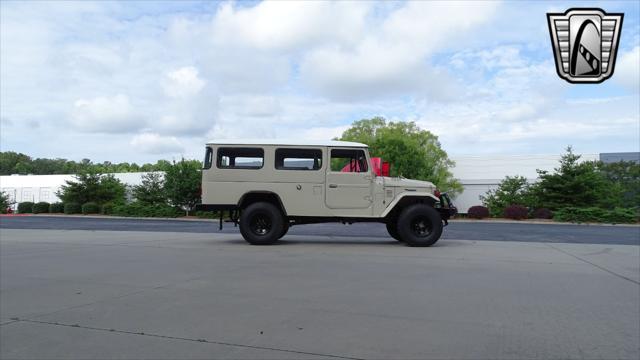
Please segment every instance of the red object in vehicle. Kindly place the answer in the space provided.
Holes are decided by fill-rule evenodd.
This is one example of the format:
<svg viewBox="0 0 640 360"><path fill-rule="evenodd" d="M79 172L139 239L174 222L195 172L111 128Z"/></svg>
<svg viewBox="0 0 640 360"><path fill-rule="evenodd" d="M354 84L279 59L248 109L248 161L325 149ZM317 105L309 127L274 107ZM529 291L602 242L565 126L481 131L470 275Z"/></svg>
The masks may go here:
<svg viewBox="0 0 640 360"><path fill-rule="evenodd" d="M384 162L383 161L381 170L382 176L390 177L390 163L388 162Z"/></svg>
<svg viewBox="0 0 640 360"><path fill-rule="evenodd" d="M387 162L383 162L382 158L377 157L373 157L371 160L371 165L375 174L378 176L389 176L390 172L390 164ZM356 162L353 164L348 164L344 166L341 172L360 172L360 165Z"/></svg>

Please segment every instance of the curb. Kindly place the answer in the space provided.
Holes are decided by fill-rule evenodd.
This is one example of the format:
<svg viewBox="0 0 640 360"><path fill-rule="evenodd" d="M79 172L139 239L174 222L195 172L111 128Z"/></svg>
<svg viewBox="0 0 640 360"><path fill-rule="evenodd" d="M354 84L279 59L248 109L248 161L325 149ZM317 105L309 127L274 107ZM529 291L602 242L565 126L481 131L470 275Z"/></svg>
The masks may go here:
<svg viewBox="0 0 640 360"><path fill-rule="evenodd" d="M474 223L489 223L522 224L551 225L555 225L564 226L568 225L587 226L604 226L627 227L636 227L640 228L640 224L631 224L623 223L619 224L601 223L582 223L564 222L560 222L540 220L520 220L498 219L450 219L449 222Z"/></svg>
<svg viewBox="0 0 640 360"><path fill-rule="evenodd" d="M44 217L65 218L77 218L100 219L117 219L146 220L150 221L155 220L164 220L192 222L194 221L217 222L219 221L219 219L215 219L199 218L195 217L191 218L179 217L175 218L157 217L128 217L122 216L100 215L79 215L75 214L71 215L59 214L21 214L24 216Z"/></svg>

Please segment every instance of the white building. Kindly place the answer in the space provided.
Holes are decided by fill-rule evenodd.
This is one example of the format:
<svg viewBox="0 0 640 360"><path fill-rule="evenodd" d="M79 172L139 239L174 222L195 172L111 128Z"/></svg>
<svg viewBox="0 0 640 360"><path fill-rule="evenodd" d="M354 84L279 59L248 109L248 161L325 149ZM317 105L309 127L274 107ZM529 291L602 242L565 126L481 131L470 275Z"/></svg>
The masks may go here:
<svg viewBox="0 0 640 360"><path fill-rule="evenodd" d="M9 196L10 200L17 203L30 201L31 202L44 202L53 203L61 201L56 194L67 181L75 181L74 175L12 175L10 176L0 176L0 190ZM124 184L132 186L139 185L145 172L138 172L134 173L118 173L112 174Z"/></svg>

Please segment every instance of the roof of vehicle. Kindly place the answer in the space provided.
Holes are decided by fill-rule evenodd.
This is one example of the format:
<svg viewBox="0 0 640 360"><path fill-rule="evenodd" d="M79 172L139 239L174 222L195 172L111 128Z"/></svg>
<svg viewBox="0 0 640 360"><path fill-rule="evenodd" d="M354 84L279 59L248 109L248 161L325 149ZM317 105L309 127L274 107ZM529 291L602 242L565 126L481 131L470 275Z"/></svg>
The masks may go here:
<svg viewBox="0 0 640 360"><path fill-rule="evenodd" d="M296 146L317 146L340 147L369 147L366 144L354 142L329 140L307 140L263 139L219 139L210 141L206 144L227 145L273 145Z"/></svg>

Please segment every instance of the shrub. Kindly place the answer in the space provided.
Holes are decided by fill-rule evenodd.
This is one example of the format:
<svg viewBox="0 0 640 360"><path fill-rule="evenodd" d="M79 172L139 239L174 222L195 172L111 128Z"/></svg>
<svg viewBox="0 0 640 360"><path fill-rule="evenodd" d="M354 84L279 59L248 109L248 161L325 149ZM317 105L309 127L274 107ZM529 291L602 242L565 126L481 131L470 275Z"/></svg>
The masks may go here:
<svg viewBox="0 0 640 360"><path fill-rule="evenodd" d="M468 218L481 219L489 217L489 212L488 208L484 206L477 205L469 208L467 214Z"/></svg>
<svg viewBox="0 0 640 360"><path fill-rule="evenodd" d="M64 206L63 210L64 214L77 214L81 213L81 205L77 203L73 202L68 202L70 203L65 203Z"/></svg>
<svg viewBox="0 0 640 360"><path fill-rule="evenodd" d="M93 202L88 202L84 204L83 203L81 210L83 215L92 214L98 214L100 211L100 207L97 203Z"/></svg>
<svg viewBox="0 0 640 360"><path fill-rule="evenodd" d="M111 215L113 212L114 205L111 203L105 203L101 208L101 214L106 215Z"/></svg>
<svg viewBox="0 0 640 360"><path fill-rule="evenodd" d="M9 208L14 202L10 200L10 196L3 191L0 191L0 213L1 213L3 214L7 212Z"/></svg>
<svg viewBox="0 0 640 360"><path fill-rule="evenodd" d="M525 207L521 205L514 204L506 207L503 214L505 218L511 219L518 220L526 219L528 216L528 209Z"/></svg>
<svg viewBox="0 0 640 360"><path fill-rule="evenodd" d="M60 190L56 193L60 199L64 202L84 204L90 202L94 202L98 204L103 204L108 202L121 203L125 202L126 186L111 174L104 175L92 172L80 171L78 174L74 175L75 179L70 181L66 181L66 184L61 186Z"/></svg>
<svg viewBox="0 0 640 360"><path fill-rule="evenodd" d="M566 207L555 212L554 216L554 220L570 222L595 222L618 223L634 223L639 221L639 215L634 208L615 208L611 210L593 207L586 208Z"/></svg>
<svg viewBox="0 0 640 360"><path fill-rule="evenodd" d="M47 213L49 212L50 204L47 202L39 202L33 205L33 212L34 214L41 213Z"/></svg>
<svg viewBox="0 0 640 360"><path fill-rule="evenodd" d="M483 203L489 210L492 217L498 217L504 215L505 209L512 204L521 204L531 206L534 201L530 191L531 187L525 177L521 176L515 176L513 177L507 176L501 182L497 188L490 190L484 195L480 197Z"/></svg>
<svg viewBox="0 0 640 360"><path fill-rule="evenodd" d="M32 213L34 204L33 202L22 202L18 204L18 213Z"/></svg>
<svg viewBox="0 0 640 360"><path fill-rule="evenodd" d="M613 223L635 223L640 221L640 214L637 209L631 208L623 208L617 207L608 211L607 221Z"/></svg>
<svg viewBox="0 0 640 360"><path fill-rule="evenodd" d="M64 211L64 204L60 202L56 202L58 203L51 203L49 209L49 213L63 213Z"/></svg>
<svg viewBox="0 0 640 360"><path fill-rule="evenodd" d="M114 205L112 213L113 215L130 217L176 217L181 215L183 211L167 205L146 205L139 202L134 202L126 205Z"/></svg>
<svg viewBox="0 0 640 360"><path fill-rule="evenodd" d="M546 208L538 208L533 212L532 217L536 219L549 219L553 218L553 212L550 210Z"/></svg>

